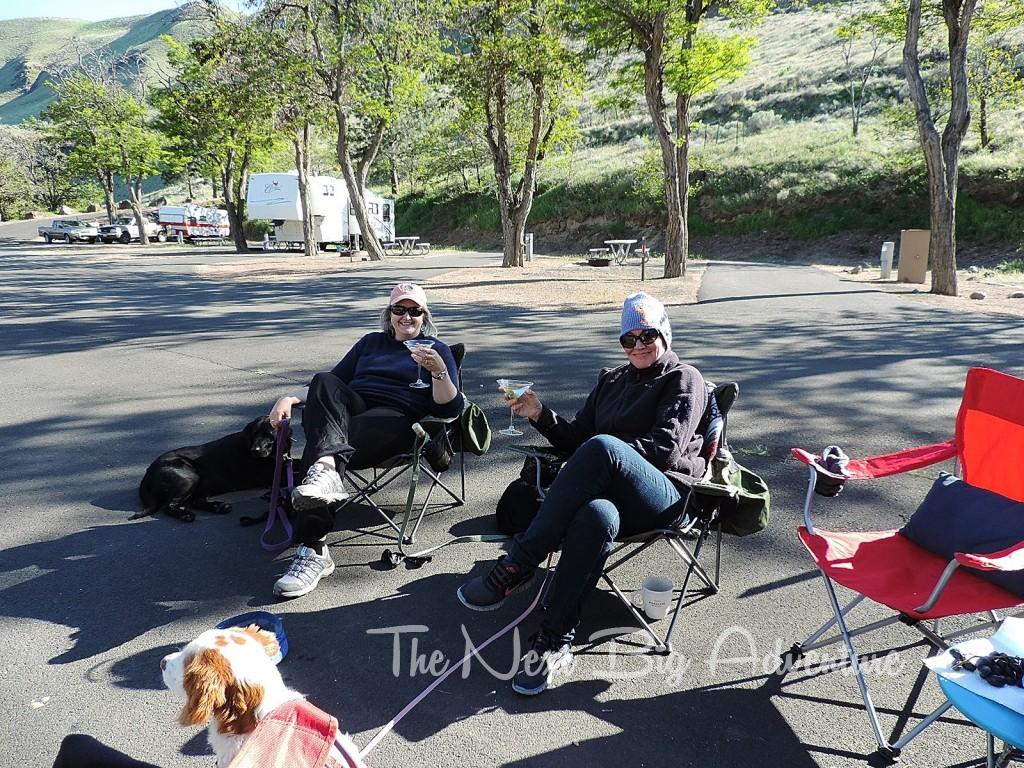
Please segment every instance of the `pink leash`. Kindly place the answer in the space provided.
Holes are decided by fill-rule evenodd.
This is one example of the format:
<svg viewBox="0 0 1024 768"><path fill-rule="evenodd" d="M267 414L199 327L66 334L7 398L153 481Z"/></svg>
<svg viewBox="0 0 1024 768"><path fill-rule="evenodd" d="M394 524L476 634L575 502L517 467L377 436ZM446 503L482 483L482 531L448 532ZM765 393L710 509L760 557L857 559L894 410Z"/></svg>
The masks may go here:
<svg viewBox="0 0 1024 768"><path fill-rule="evenodd" d="M282 477L282 467L286 465L287 487L289 491L294 485L293 469L291 460L286 460L285 456L291 433L289 418L283 418L277 430L275 461L275 467L270 497L270 504L265 528L260 539L261 546L264 550L274 552L282 550L291 544L294 531L288 516L281 483ZM283 539L272 543L268 538L279 518L285 534Z"/></svg>
<svg viewBox="0 0 1024 768"><path fill-rule="evenodd" d="M553 556L549 556L546 566L547 573L534 599L527 609L518 617L467 654L459 661L434 681L411 701L394 717L377 732L370 741L359 753L359 758L364 759L375 747L382 738L393 729L398 722L424 699L438 686L458 670L474 656L522 622L534 609L545 592L548 581L551 575L550 564Z"/></svg>

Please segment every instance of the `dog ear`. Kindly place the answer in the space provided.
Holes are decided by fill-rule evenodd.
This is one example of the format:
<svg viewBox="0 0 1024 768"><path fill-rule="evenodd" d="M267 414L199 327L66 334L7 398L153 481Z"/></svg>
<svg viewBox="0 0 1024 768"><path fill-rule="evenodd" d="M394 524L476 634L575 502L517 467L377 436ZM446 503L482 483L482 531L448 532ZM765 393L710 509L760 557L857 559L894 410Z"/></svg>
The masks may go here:
<svg viewBox="0 0 1024 768"><path fill-rule="evenodd" d="M262 704L264 696L264 687L258 684L243 682L233 680L226 688L226 702L218 713L218 719L221 732L236 735L246 734L254 730L258 722L257 709Z"/></svg>
<svg viewBox="0 0 1024 768"><path fill-rule="evenodd" d="M234 680L228 660L219 651L212 649L204 649L193 657L186 665L183 677L183 687L187 696L187 700L179 718L182 725L201 725L207 723L216 711L225 706L227 686Z"/></svg>
<svg viewBox="0 0 1024 768"><path fill-rule="evenodd" d="M262 645L268 657L272 659L276 657L280 651L276 635L271 632L262 629L258 626L254 624L250 624L242 630Z"/></svg>

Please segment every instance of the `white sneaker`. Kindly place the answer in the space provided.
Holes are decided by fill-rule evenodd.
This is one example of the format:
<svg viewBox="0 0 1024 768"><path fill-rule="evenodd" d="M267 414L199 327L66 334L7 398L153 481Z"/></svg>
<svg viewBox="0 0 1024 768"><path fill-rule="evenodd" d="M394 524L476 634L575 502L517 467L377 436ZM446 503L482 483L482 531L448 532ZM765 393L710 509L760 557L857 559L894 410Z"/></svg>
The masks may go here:
<svg viewBox="0 0 1024 768"><path fill-rule="evenodd" d="M319 555L311 548L300 544L288 570L274 585L273 591L275 595L288 598L302 596L312 591L323 577L330 575L335 569L335 565L325 546L324 555Z"/></svg>
<svg viewBox="0 0 1024 768"><path fill-rule="evenodd" d="M291 497L293 507L297 510L304 510L324 506L347 499L349 495L345 490L342 479L338 472L323 462L315 462L308 471L302 483L293 489Z"/></svg>

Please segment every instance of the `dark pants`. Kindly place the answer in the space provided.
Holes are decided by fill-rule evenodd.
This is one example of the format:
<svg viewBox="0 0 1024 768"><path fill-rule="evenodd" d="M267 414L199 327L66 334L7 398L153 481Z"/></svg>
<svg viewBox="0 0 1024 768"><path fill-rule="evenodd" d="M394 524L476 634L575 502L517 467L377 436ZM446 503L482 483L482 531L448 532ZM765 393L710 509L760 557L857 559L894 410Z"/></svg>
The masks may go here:
<svg viewBox="0 0 1024 768"><path fill-rule="evenodd" d="M52 768L159 768L153 764L136 760L102 743L90 736L79 734L70 734L63 739L57 756Z"/></svg>
<svg viewBox="0 0 1024 768"><path fill-rule="evenodd" d="M322 456L334 456L339 473L343 474L346 468L363 469L379 465L394 456L410 451L415 440L411 429L414 419L398 410L387 408L368 408L362 397L334 375L325 372L316 374L311 382L303 412L302 423L306 441L302 459L302 472ZM321 507L299 512L297 526L299 542L309 545L323 538L334 526L333 514L329 508Z"/></svg>
<svg viewBox="0 0 1024 768"><path fill-rule="evenodd" d="M583 603L596 584L617 536L625 537L677 523L685 511L680 492L664 474L622 441L609 435L598 435L585 442L571 457L558 474L536 516L526 531L514 537L509 550L511 560L522 567L534 568L561 545L562 551L548 596L547 611L541 625L545 633L564 642L571 642L580 619Z"/></svg>

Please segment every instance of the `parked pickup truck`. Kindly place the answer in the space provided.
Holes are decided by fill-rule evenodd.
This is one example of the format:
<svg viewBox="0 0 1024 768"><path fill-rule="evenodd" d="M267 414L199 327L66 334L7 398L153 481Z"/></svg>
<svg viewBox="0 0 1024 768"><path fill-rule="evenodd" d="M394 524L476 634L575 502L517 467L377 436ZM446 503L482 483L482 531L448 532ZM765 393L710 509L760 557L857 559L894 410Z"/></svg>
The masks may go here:
<svg viewBox="0 0 1024 768"><path fill-rule="evenodd" d="M111 243L115 241L126 243L139 239L138 227L134 217L119 217L111 224L99 227L99 237L106 243ZM167 239L166 230L154 221L145 220L146 235L152 240L164 243Z"/></svg>
<svg viewBox="0 0 1024 768"><path fill-rule="evenodd" d="M78 220L55 220L48 226L38 227L38 235L48 243L59 240L69 244L75 241L82 241L93 243L98 239L99 235L96 225Z"/></svg>

